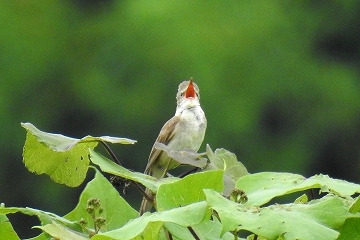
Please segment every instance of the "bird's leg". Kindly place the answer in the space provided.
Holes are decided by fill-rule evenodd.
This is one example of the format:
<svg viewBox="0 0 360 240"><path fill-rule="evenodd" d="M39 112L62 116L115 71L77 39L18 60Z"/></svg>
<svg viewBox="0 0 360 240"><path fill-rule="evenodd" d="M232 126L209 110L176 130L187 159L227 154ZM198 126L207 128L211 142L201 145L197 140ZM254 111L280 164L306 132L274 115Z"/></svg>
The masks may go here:
<svg viewBox="0 0 360 240"><path fill-rule="evenodd" d="M168 171L170 166L170 164L172 160L170 158L166 166L166 168L165 168L163 173L161 177L162 178L164 178Z"/></svg>

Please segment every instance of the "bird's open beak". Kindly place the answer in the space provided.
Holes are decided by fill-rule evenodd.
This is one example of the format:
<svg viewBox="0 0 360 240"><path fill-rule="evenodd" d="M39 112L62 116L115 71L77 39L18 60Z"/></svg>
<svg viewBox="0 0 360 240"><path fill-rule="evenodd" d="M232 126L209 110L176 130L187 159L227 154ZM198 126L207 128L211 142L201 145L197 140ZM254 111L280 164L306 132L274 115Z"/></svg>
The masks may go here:
<svg viewBox="0 0 360 240"><path fill-rule="evenodd" d="M190 79L190 82L185 92L185 98L195 98L196 96L196 92L195 92L192 79Z"/></svg>

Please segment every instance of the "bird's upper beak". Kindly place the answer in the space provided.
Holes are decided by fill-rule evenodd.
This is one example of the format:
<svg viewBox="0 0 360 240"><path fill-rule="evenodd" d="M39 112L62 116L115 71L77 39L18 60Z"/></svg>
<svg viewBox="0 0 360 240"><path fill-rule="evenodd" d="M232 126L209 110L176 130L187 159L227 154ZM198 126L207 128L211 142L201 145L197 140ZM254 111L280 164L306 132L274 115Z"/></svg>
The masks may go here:
<svg viewBox="0 0 360 240"><path fill-rule="evenodd" d="M196 97L196 93L193 85L192 79L190 79L190 82L185 92L185 98L194 98Z"/></svg>

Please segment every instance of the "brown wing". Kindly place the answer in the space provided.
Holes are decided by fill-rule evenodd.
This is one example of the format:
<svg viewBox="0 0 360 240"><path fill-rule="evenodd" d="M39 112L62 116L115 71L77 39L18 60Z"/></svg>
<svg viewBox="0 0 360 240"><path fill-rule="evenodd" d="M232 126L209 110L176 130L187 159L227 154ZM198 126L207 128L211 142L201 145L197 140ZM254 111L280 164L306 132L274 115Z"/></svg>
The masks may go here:
<svg viewBox="0 0 360 240"><path fill-rule="evenodd" d="M178 116L174 116L164 124L155 142L164 143L166 146L173 136L175 127L181 118ZM151 173L152 167L157 160L160 155L162 151L153 147L150 153L147 166L146 165L145 173L151 175Z"/></svg>

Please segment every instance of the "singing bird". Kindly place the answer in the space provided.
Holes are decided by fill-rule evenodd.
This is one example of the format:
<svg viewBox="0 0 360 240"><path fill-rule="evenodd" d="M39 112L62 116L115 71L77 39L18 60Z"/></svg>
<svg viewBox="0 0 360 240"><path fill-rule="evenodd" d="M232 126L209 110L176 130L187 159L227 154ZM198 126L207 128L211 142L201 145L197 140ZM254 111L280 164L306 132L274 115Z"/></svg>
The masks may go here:
<svg viewBox="0 0 360 240"><path fill-rule="evenodd" d="M193 82L192 78L188 81L184 81L179 85L176 97L177 101L175 116L166 122L162 128L155 142L163 143L172 150L178 151L185 150L198 151L203 141L205 134L207 122L204 112L201 107L199 102L200 98L199 89L197 85ZM153 146L149 156L148 162L144 173L150 175L159 179L164 177L168 170L175 168L181 164L171 158L163 151L158 149ZM144 196L140 209L140 216L146 211L151 211L152 205ZM146 194L151 195L150 191L146 189Z"/></svg>

